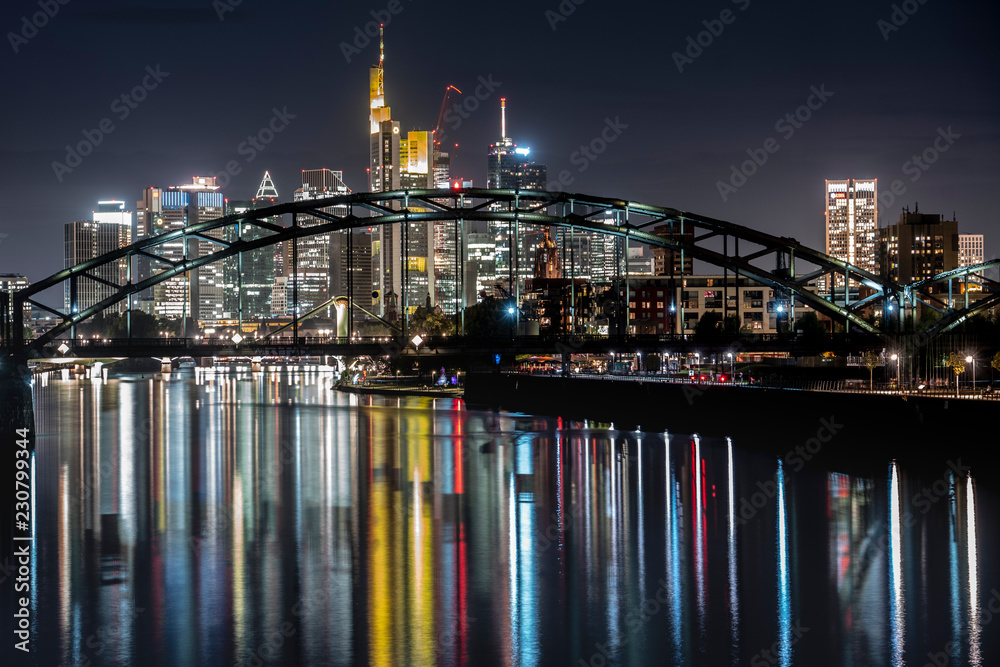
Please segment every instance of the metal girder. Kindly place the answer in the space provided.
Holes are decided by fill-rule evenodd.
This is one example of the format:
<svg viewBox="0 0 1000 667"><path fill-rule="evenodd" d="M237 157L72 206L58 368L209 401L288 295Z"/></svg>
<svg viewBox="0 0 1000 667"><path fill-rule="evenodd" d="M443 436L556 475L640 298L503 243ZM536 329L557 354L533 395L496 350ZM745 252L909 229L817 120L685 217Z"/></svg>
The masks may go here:
<svg viewBox="0 0 1000 667"><path fill-rule="evenodd" d="M853 312L863 304L904 291L903 286L805 246L794 239L775 236L740 225L679 210L628 201L577 194L529 190L469 189L422 189L342 195L334 197L281 204L208 221L145 239L59 272L14 295L17 306L31 301L30 297L73 277L89 277L90 270L120 259L144 256L171 267L141 282L118 287L120 291L80 313L66 314L47 308L65 321L36 341L38 348L79 322L111 306L126 297L181 274L232 255L286 241L348 229L412 221L470 221L515 222L553 227L573 227L615 236L674 250L790 293L820 311L844 319L871 333L876 331ZM803 287L806 281L826 274L835 274L873 289L876 293L845 309ZM153 248L190 237L220 244L222 249L207 256L175 262L150 253ZM796 260L816 265L818 269L804 276L779 276L749 263L753 260L778 251L793 254ZM761 250L733 258L698 245L705 240L721 235L762 246ZM250 241L222 242L206 233L244 223L271 230L274 234ZM684 241L643 231L646 227L672 222L703 233ZM282 227L265 221L288 214L308 215L327 222L319 225ZM997 266L1000 259L973 267L969 267L908 286L915 290L927 284ZM340 206L359 207L374 215L363 217L334 215L321 210ZM413 202L434 210L414 211L393 207ZM560 204L572 211L564 215L550 215L547 211ZM615 212L616 223L596 222L593 218ZM473 207L463 207L470 200L478 200Z"/></svg>

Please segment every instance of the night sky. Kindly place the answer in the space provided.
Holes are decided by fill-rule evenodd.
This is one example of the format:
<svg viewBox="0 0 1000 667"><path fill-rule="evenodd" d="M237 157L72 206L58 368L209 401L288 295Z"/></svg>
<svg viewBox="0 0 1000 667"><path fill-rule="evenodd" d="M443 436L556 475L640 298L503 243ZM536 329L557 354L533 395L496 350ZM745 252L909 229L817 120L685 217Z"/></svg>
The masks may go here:
<svg viewBox="0 0 1000 667"><path fill-rule="evenodd" d="M63 267L62 225L89 216L99 199L122 199L133 211L142 187L184 185L192 176L219 173L234 159L240 170L222 191L230 199L252 198L265 169L270 170L282 201L290 200L301 170L324 167L343 171L346 184L358 193L367 190L368 67L378 60L377 38L355 52L354 41L377 12L390 17L386 26L386 97L403 130L433 128L448 84L474 98L481 77L496 87L467 119L444 123L448 143L460 143L452 175L486 186L486 146L499 137L500 96L508 99L508 134L548 167L550 183L566 170L567 190L670 206L757 227L823 249L824 179L877 177L881 194L896 180L906 193L881 206L881 226L897 219L903 205L959 218L961 233L986 233L986 258L1000 254L996 199L1000 180L997 11L983 3L909 0L894 7L890 2L772 2L737 0L691 3L614 3L603 0L469 2L409 0L311 3L222 0L157 5L77 0L6 0L2 8L4 111L0 196L0 272L24 273L34 282ZM720 194L720 183L772 137L778 148L738 189ZM276 110L294 116L260 152L240 145L271 122ZM69 172L66 146L85 141L84 131L101 142ZM590 160L577 151L599 137L610 121L618 126L604 152ZM40 4L59 8L40 28L25 28L23 16L43 24ZM120 97L146 81L145 99L130 106ZM782 120L810 101L806 122ZM920 168L911 159L926 152L937 160Z"/></svg>

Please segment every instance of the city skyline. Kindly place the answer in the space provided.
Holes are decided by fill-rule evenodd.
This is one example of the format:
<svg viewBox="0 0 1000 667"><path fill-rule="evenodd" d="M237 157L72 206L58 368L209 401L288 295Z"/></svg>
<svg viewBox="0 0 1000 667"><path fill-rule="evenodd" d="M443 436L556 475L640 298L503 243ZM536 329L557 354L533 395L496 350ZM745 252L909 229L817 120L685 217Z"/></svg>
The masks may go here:
<svg viewBox="0 0 1000 667"><path fill-rule="evenodd" d="M603 104L561 81L542 87L540 75L525 72L525 57L512 53L499 61L459 33L454 39L471 52L459 67L435 55L415 67L418 29L428 18L407 4L387 22L386 84L403 132L432 128L447 84L465 91L452 96L444 113L446 142L460 143L451 176L485 186L482 155L496 138L500 97L507 97L513 134L532 147L532 158L548 166L550 188L671 206L793 237L814 248L823 249L823 215L817 204L824 180L860 175L880 179L879 226L893 221L905 205L948 215L957 210L964 234L985 234L984 258L997 255L986 190L976 184L993 179L999 167L984 160L994 143L995 98L971 85L973 74L950 79L929 77L937 87L961 89L887 123L889 96L881 97L868 123L850 123L851 133L871 138L857 151L858 139L843 140L847 119L862 111L855 107L849 82L830 73L834 50L805 49L798 57L816 70L760 84L756 98L721 125L725 97L736 98L749 85L726 72L726 54L746 43L740 24L754 22L755 5L733 3L734 21L707 46L687 49L687 38L717 25L707 9L661 10L660 16L676 15L678 25L660 40L671 54L702 51L690 64L662 58L656 65L657 77L622 68L627 53L608 58L607 66L618 67L624 82L610 76ZM24 145L36 120L27 121L26 136L8 139L7 182L13 189L3 212L6 237L0 245L0 270L39 279L62 268L60 257L33 235L81 218L89 202L108 199L131 200L142 187L215 174L227 200L250 200L265 170L288 201L296 173L322 167L343 171L345 184L356 192L365 191L364 144L358 119L368 85L366 69L378 60L378 38L357 38L359 54L335 47L329 77L299 89L313 92L288 104L259 86L253 105L261 118L210 123L221 111L217 102L200 102L204 125L226 128L208 141L181 140L164 160L160 148L170 142L134 136L152 128L172 137L181 127L205 140L202 127L190 123L190 112L166 123L178 100L168 85L191 71L149 58L149 69L137 68L144 101L126 116L114 106L93 104L95 129L106 114L116 126L72 172L55 175L52 163L66 163L63 146L84 140L83 130L61 131L85 121L48 118L55 126L34 148ZM872 9L869 31L859 29L867 53L888 55L911 48L931 30L969 29L961 10L935 20L931 6L922 9L886 38L878 25L884 11ZM15 64L44 63L34 52L58 47L50 38L83 23L98 31L113 23L138 24L151 20L147 13L105 6L82 13L67 7L14 55ZM562 21L515 2L511 16L524 16L525 30L555 47L575 31L592 35L596 22L623 20L609 12L582 5ZM167 13L196 32L256 30L263 16L249 8L202 16L192 7ZM721 102L701 107L704 120L680 127L691 112L654 105L639 113L636 96L662 97L666 82ZM349 102L331 118L313 113L324 84ZM344 29L343 43L349 44L382 9L343 8L343 17L355 17L359 33ZM983 73L994 60L962 53L947 56ZM574 83L595 55L582 50L579 65L560 66ZM650 152L648 134L660 132L672 150ZM219 83L224 89L243 79L243 73L228 72ZM914 83L916 66L888 86ZM709 82L728 80L727 91L704 91ZM271 128L257 137L270 142L244 142L256 128ZM129 81L125 62L111 69ZM306 137L317 138L310 152L301 150ZM781 211L775 216L772 199L783 196ZM638 42L629 53L643 53L649 46ZM641 95L634 86L639 82L653 83ZM776 55L765 49L757 58L767 61ZM822 43L832 28L821 26ZM843 113L831 109L844 98ZM553 95L567 105L553 108ZM275 81L296 80L291 72ZM442 26L459 24L444 16Z"/></svg>

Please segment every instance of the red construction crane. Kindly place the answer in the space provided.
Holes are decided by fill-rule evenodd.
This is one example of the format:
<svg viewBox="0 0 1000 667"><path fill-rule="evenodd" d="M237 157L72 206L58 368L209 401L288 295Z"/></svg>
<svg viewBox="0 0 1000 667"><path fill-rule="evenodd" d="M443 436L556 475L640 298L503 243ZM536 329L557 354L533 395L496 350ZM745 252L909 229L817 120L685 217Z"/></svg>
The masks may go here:
<svg viewBox="0 0 1000 667"><path fill-rule="evenodd" d="M459 94L463 94L457 87L450 85L446 88L435 130L435 143L440 146L441 142L441 136L440 132L450 93L453 90Z"/></svg>

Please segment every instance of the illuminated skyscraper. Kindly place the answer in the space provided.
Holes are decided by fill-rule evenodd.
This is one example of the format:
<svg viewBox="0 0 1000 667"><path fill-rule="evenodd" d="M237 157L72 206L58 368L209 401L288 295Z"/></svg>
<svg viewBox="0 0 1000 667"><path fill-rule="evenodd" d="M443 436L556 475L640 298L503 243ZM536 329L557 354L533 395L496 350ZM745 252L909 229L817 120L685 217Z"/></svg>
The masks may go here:
<svg viewBox="0 0 1000 667"><path fill-rule="evenodd" d="M964 267L973 266L983 263L984 259L984 235L980 234L959 234L958 242L959 244L959 267ZM985 272L977 272L970 280L970 291L981 291L981 283L976 279L981 279Z"/></svg>
<svg viewBox="0 0 1000 667"><path fill-rule="evenodd" d="M877 236L877 179L827 180L825 204L826 254L873 273L878 271ZM834 280L835 286L843 286L845 278L841 275ZM828 289L824 284L821 289Z"/></svg>
<svg viewBox="0 0 1000 667"><path fill-rule="evenodd" d="M136 236L138 240L176 230L221 217L225 212L223 196L213 177L194 177L191 184L166 188L150 187L143 190L143 198L137 202ZM143 295L142 308L158 317L176 318L189 317L197 320L214 321L223 317L224 288L223 263L217 262L188 273L171 278L154 286L151 292ZM186 257L192 259L207 255L218 250L220 246L201 239L178 239L158 246L153 252L168 262L180 262ZM170 265L144 257L138 261L139 280L164 271ZM206 235L222 239L222 231L214 231Z"/></svg>
<svg viewBox="0 0 1000 667"><path fill-rule="evenodd" d="M336 295L330 294L331 280L331 255L330 251L331 233L303 237L296 242L284 243L284 260L285 274L288 278L286 300L290 309L297 293L299 314L305 314ZM343 183L341 171L325 169L302 170L302 187L293 193L294 202L348 195L351 190ZM305 227L320 225L328 221L313 216L299 215L298 224ZM347 215L347 206L325 207L324 212L340 215ZM347 232L333 232L338 235Z"/></svg>
<svg viewBox="0 0 1000 667"><path fill-rule="evenodd" d="M125 210L123 201L101 201L92 215L92 219L67 223L64 229L64 267L68 268L107 253L130 245L132 241L132 212ZM118 290L111 285L124 285L128 280L128 260L123 258L112 263L108 263L86 272L99 280L92 280L82 276L76 282L76 293L72 292L69 282L64 286L64 299L66 312L77 312L82 311L114 295ZM128 307L124 301L104 313L109 314L123 311Z"/></svg>
<svg viewBox="0 0 1000 667"><path fill-rule="evenodd" d="M547 181L547 170L545 166L529 160L530 148L518 146L506 133L506 98L501 98L501 139L489 147L487 157L487 189L529 190L545 190ZM507 223L490 223L496 240L496 281L506 283L513 292L511 281L515 270L511 248L514 231ZM535 225L523 225L517 230L519 247L516 259L516 273L520 284L532 277L534 255L538 245L544 237L542 230Z"/></svg>
<svg viewBox="0 0 1000 667"><path fill-rule="evenodd" d="M243 252L238 256L225 259L225 318L230 319L240 319L247 321L270 318L272 313L272 296L276 277L280 272L281 244ZM278 194L269 173L266 171L256 196L252 200L226 201L226 215L241 214L251 210L270 207L277 204ZM273 235L275 232L250 224L240 226L239 232L243 241L251 241ZM236 240L237 229L234 225L228 229L227 241ZM264 220L272 225L283 226L280 216Z"/></svg>

